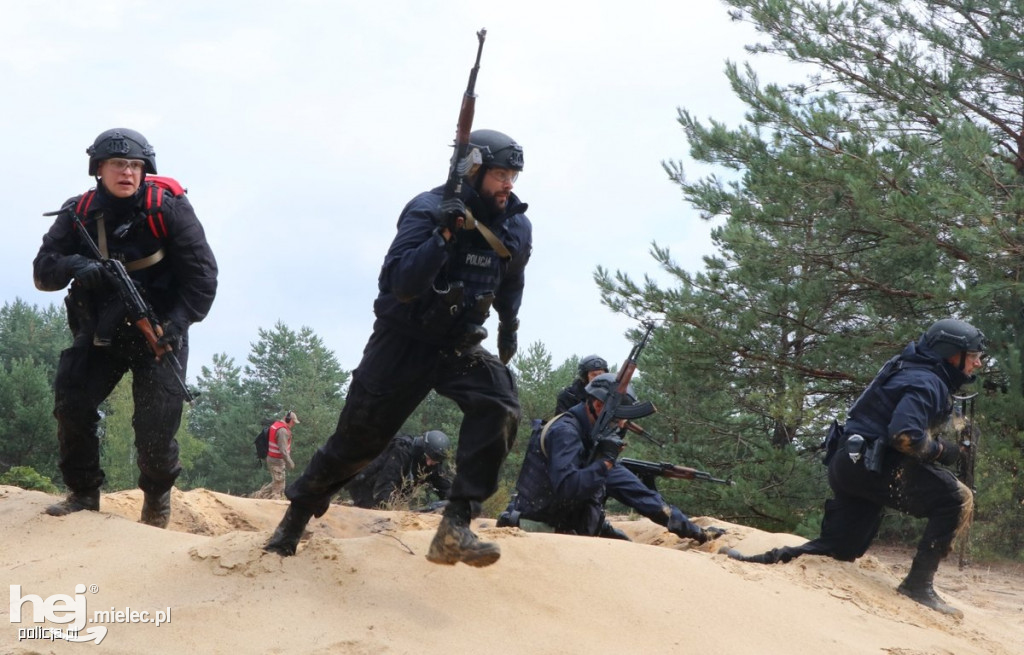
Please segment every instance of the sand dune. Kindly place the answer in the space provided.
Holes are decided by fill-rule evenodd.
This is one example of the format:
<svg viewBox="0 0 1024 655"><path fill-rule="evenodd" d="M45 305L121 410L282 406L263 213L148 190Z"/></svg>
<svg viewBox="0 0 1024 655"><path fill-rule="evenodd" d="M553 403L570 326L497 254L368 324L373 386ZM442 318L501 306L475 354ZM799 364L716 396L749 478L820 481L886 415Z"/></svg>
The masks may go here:
<svg viewBox="0 0 1024 655"><path fill-rule="evenodd" d="M806 556L788 565L769 566L741 563L713 553L720 544L694 547L646 520L615 522L635 540L628 542L533 533L494 527L491 519L476 522L477 532L501 544L502 560L487 569L437 566L423 558L439 516L335 506L310 524L310 536L291 559L263 553L261 547L286 508L285 502L239 498L204 490L174 491L171 529L161 530L137 523L142 493L133 491L104 495L99 513L83 512L58 519L41 514L53 496L0 486L0 572L18 603L0 606L0 653L223 653L227 654L566 653L865 654L1018 654L1024 651L1024 575L977 566L959 572L953 562L942 565L937 590L966 614L962 620L943 616L894 593L909 563L909 554L872 553L853 564ZM720 542L747 552L803 541L798 536L767 533L702 517L697 523L723 525L730 530ZM80 634L103 635L99 644L48 640L48 629L73 626L78 619Z"/></svg>

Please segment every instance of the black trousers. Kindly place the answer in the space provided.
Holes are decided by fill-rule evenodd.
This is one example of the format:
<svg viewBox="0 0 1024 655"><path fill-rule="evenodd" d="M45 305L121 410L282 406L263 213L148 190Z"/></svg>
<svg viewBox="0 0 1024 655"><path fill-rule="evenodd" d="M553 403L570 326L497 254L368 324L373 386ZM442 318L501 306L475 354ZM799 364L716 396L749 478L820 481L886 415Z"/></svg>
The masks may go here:
<svg viewBox="0 0 1024 655"><path fill-rule="evenodd" d="M387 329L374 331L355 372L335 431L317 451L302 475L287 487L286 495L295 506L319 516L327 511L331 497L381 452L431 390L454 401L463 413L456 453L456 471L449 498L451 502L468 501L476 515L479 511L479 504L496 491L500 469L514 441L521 416L516 385L509 370L493 355L479 346L461 352L424 343Z"/></svg>
<svg viewBox="0 0 1024 655"><path fill-rule="evenodd" d="M61 354L55 379L55 402L54 415L57 420L60 451L60 467L65 485L74 492L87 492L99 489L105 478L100 462L100 444L97 432L100 416L97 410L128 370L132 370L134 411L132 420L139 471L138 485L146 494L161 494L171 488L180 472L179 449L175 436L182 418L183 394L169 365L156 361L141 336L132 333L115 339L111 346L98 347L79 339ZM188 357L187 336L176 354L184 372Z"/></svg>
<svg viewBox="0 0 1024 655"><path fill-rule="evenodd" d="M914 561L929 568L938 567L938 562L948 554L964 513L972 511L971 491L959 482L950 470L889 450L882 472L877 474L866 471L862 461L854 464L842 445L829 465L829 482L835 496L826 502L820 536L802 546L779 549L777 560L786 561L803 554L827 555L843 561L852 561L865 553L877 534L881 521L883 508L888 507L927 521Z"/></svg>

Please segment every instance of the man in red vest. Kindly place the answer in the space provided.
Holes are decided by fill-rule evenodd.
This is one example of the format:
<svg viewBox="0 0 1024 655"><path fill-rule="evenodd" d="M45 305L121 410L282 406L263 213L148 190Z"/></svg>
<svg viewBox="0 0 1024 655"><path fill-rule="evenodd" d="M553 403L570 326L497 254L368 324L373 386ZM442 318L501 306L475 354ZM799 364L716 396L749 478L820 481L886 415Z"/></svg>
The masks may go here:
<svg viewBox="0 0 1024 655"><path fill-rule="evenodd" d="M272 477L272 487L271 492L273 498L283 498L286 483L286 468L290 470L296 467L290 455L292 438L291 430L296 424L300 423L294 411L288 411L282 420L275 421L269 428L269 447L267 457L267 465Z"/></svg>

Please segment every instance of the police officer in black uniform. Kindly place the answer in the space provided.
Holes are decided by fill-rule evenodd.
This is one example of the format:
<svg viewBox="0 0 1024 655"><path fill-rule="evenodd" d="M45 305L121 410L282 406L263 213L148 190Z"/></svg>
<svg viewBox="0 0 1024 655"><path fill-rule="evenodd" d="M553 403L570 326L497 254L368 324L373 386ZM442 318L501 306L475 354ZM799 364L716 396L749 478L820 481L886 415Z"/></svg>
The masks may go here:
<svg viewBox="0 0 1024 655"><path fill-rule="evenodd" d="M616 433L604 436L595 441L590 433L610 393L618 385L615 374L607 373L594 377L585 388L585 400L570 408L568 412L552 420L546 429L533 431L517 482L516 492L506 511L499 517L498 526L525 527L520 523L524 520L540 523L559 533L629 539L605 520L604 503L608 497L612 497L683 538L693 539L702 544L723 534L720 528L702 528L692 522L679 508L667 503L659 493L645 485L636 475L616 461L625 443ZM632 405L636 401L630 384L623 404Z"/></svg>
<svg viewBox="0 0 1024 655"><path fill-rule="evenodd" d="M607 361L594 353L581 359L578 365L578 375L570 385L564 388L557 397L555 415L564 412L585 399L586 394L585 389L588 383L598 375L609 372Z"/></svg>
<svg viewBox="0 0 1024 655"><path fill-rule="evenodd" d="M527 207L511 190L523 166L523 148L507 135L493 130L475 130L470 135L471 146L480 152L482 165L466 174L462 197L442 202L442 186L418 195L407 204L399 217L396 235L384 259L379 278L373 331L355 371L336 430L316 453L302 476L287 488L290 506L265 549L284 556L293 555L309 518L325 514L332 496L376 457L431 390L456 402L464 414L459 434L450 500L427 555L430 562L487 566L501 557L498 545L480 541L468 525L479 514L482 501L496 491L500 468L514 440L520 417L517 389L507 364L517 350L518 316L532 244L532 227L524 212ZM487 334L484 324L492 310L499 316L497 342L500 359L479 345Z"/></svg>
<svg viewBox="0 0 1024 655"><path fill-rule="evenodd" d="M972 372L981 367L986 344L982 331L958 319L943 319L931 325L918 341L909 343L902 352L884 365L874 380L851 407L845 426L838 426L829 437L828 478L835 498L826 501L820 536L798 547L785 547L747 557L732 549L724 552L736 559L764 563L787 562L803 554L826 555L842 561L852 561L866 553L880 526L884 506L928 520L908 574L897 591L941 613L962 617L962 611L951 606L935 593L932 583L940 561L949 554L954 540L973 517L973 494L949 469L960 457L960 447L937 436L949 420L953 409L952 393L976 379Z"/></svg>
<svg viewBox="0 0 1024 655"><path fill-rule="evenodd" d="M429 430L421 436L399 435L392 439L385 450L345 486L355 505L364 508L381 508L394 501L402 494L409 495L416 485L425 484L430 486L441 500L446 500L450 494L451 484L443 469L449 447L448 435L439 430Z"/></svg>
<svg viewBox="0 0 1024 655"><path fill-rule="evenodd" d="M73 338L72 346L61 353L55 380L55 406L63 481L71 492L63 502L48 507L46 513L57 516L99 508L99 490L105 478L100 463L97 408L129 369L133 373L134 425L140 488L145 492L141 522L165 528L170 517L170 491L180 471L176 435L181 419L184 393L170 365L158 362L139 329L125 321L124 307L112 283L112 277L78 233L71 217L77 212L104 256L121 260L140 293L152 307L163 330L160 343L171 346L184 374L188 356L188 328L206 316L216 294L218 268L202 227L188 199L156 187L152 192L145 176L157 174L154 149L140 132L118 127L101 133L87 150L89 174L96 177L96 189L66 201L46 235L33 265L36 288L45 291L63 290L71 283L65 302ZM159 192L160 215L148 212L145 205Z"/></svg>

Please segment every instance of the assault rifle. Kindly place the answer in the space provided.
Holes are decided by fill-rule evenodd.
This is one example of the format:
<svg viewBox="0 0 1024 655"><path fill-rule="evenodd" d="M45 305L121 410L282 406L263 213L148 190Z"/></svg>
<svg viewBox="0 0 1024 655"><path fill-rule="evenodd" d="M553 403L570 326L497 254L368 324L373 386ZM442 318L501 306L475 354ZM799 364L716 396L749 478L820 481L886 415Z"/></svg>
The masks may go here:
<svg viewBox="0 0 1024 655"><path fill-rule="evenodd" d="M730 479L713 478L710 473L692 468L664 462L657 463L628 458L621 458L617 462L633 473L649 488L656 491L656 477L663 477L675 479L697 480L707 482L729 485L736 484Z"/></svg>
<svg viewBox="0 0 1024 655"><path fill-rule="evenodd" d="M158 362L166 362L171 368L175 378L183 392L186 402L193 404L196 396L190 391L185 382L182 368L170 345L158 343L163 333L160 323L151 307L141 295L124 266L119 260L104 257L79 217L73 213L73 221L83 239L93 254L113 277L118 294L125 308L128 319L142 334Z"/></svg>
<svg viewBox="0 0 1024 655"><path fill-rule="evenodd" d="M468 83L463 97L458 120L455 141L455 146L450 165L449 173L442 196L443 200L449 200L456 197L461 197L463 178L473 173L474 169L482 163L481 153L470 145L470 136L475 110L475 87L484 42L486 35L486 29L482 29L476 33L479 42L475 63L470 72Z"/></svg>
<svg viewBox="0 0 1024 655"><path fill-rule="evenodd" d="M654 413L656 409L650 401L629 405L622 403L626 397L630 382L637 367L637 360L648 342L655 327L654 321L648 320L643 323L645 331L641 338L632 348L616 377L616 388L610 392L604 402L603 407L594 424L590 436L594 444L609 432L616 428L616 419L625 419L630 420L644 417Z"/></svg>
<svg viewBox="0 0 1024 655"><path fill-rule="evenodd" d="M972 494L976 500L975 475L975 463L980 431L976 426L974 420L975 401L978 393L965 396L954 396L954 400L959 400L961 404L960 411L963 425L959 432L959 444L961 451L961 456L957 464L957 476L960 481L971 490ZM962 570L967 563L967 549L970 532L970 525L968 523L960 540L958 550L958 568Z"/></svg>

